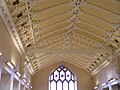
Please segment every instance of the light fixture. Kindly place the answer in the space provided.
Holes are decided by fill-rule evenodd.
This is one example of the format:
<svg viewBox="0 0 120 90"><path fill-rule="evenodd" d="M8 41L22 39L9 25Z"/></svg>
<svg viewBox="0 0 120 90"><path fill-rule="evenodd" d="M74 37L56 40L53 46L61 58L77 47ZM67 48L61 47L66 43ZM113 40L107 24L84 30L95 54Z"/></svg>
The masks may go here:
<svg viewBox="0 0 120 90"><path fill-rule="evenodd" d="M21 77L21 75L17 70L16 75L20 77Z"/></svg>
<svg viewBox="0 0 120 90"><path fill-rule="evenodd" d="M0 53L0 57L2 55L1 51Z"/></svg>
<svg viewBox="0 0 120 90"><path fill-rule="evenodd" d="M94 89L98 89L97 85L96 87L95 85Z"/></svg>
<svg viewBox="0 0 120 90"><path fill-rule="evenodd" d="M22 81L23 86L24 84L23 79Z"/></svg>
<svg viewBox="0 0 120 90"><path fill-rule="evenodd" d="M107 81L112 82L113 82L117 80L116 78L111 78L111 79Z"/></svg>
<svg viewBox="0 0 120 90"><path fill-rule="evenodd" d="M102 86L104 86L108 83L103 83Z"/></svg>
<svg viewBox="0 0 120 90"><path fill-rule="evenodd" d="M29 62L29 59L26 60Z"/></svg>
<svg viewBox="0 0 120 90"><path fill-rule="evenodd" d="M99 84L96 84L94 88L95 90L99 88Z"/></svg>
<svg viewBox="0 0 120 90"><path fill-rule="evenodd" d="M25 61L24 64L25 65L28 63Z"/></svg>
<svg viewBox="0 0 120 90"><path fill-rule="evenodd" d="M11 62L7 62L7 65L12 69L14 69L15 68Z"/></svg>
<svg viewBox="0 0 120 90"><path fill-rule="evenodd" d="M112 81L112 85L118 84L119 82L118 81L114 81L113 83Z"/></svg>
<svg viewBox="0 0 120 90"><path fill-rule="evenodd" d="M22 81L26 83L26 79L25 78L21 79L24 80Z"/></svg>
<svg viewBox="0 0 120 90"><path fill-rule="evenodd" d="M28 86L31 84L27 83Z"/></svg>
<svg viewBox="0 0 120 90"><path fill-rule="evenodd" d="M29 59L26 55L26 59L29 63Z"/></svg>
<svg viewBox="0 0 120 90"><path fill-rule="evenodd" d="M32 86L31 87L32 89Z"/></svg>

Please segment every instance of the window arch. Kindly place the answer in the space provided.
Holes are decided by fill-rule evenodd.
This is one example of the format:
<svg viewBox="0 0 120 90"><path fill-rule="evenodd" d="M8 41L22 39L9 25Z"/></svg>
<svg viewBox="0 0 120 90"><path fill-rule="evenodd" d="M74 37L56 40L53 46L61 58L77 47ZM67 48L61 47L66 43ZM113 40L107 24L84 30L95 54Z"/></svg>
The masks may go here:
<svg viewBox="0 0 120 90"><path fill-rule="evenodd" d="M72 72L62 65L60 66L49 75L49 90L77 90L77 87L76 78L74 74Z"/></svg>

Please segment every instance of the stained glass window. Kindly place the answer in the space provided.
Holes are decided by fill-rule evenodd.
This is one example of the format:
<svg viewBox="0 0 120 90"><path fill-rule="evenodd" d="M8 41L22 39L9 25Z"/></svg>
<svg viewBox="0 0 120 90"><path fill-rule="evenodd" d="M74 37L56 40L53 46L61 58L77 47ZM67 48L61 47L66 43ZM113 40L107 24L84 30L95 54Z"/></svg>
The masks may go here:
<svg viewBox="0 0 120 90"><path fill-rule="evenodd" d="M76 78L74 74L72 72L62 65L60 66L50 74L49 79L49 90L77 90Z"/></svg>

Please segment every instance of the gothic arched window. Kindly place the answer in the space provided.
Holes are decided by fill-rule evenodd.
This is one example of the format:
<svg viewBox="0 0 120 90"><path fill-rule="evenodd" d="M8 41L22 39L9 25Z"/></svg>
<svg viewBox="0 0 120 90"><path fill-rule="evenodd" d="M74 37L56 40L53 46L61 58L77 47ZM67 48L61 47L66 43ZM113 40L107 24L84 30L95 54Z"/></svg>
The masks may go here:
<svg viewBox="0 0 120 90"><path fill-rule="evenodd" d="M49 79L49 90L77 90L77 87L76 78L74 74L72 72L62 65L60 66L50 74Z"/></svg>

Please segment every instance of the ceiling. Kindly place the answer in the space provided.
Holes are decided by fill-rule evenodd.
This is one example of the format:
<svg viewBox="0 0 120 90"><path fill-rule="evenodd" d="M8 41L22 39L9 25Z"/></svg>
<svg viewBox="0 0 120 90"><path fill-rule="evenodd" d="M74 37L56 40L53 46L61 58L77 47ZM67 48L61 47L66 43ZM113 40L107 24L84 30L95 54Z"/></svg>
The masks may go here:
<svg viewBox="0 0 120 90"><path fill-rule="evenodd" d="M15 26L18 34L23 46L25 53L35 72L37 72L42 69L57 62L63 61L66 62L70 63L79 67L82 68L88 72L91 73L109 58L114 51L120 48L120 1L118 0L6 0L6 4L7 6Z"/></svg>

